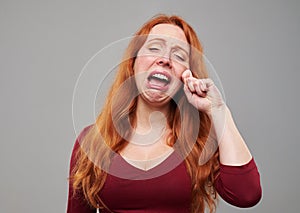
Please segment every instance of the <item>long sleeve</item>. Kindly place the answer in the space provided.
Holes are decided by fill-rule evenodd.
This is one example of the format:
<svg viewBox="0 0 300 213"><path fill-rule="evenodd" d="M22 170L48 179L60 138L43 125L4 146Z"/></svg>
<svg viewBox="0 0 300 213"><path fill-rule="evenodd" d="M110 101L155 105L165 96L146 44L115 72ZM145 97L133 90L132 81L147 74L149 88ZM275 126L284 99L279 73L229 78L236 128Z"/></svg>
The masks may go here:
<svg viewBox="0 0 300 213"><path fill-rule="evenodd" d="M82 192L77 192L74 196L73 191L73 189L71 181L69 181L68 203L67 206L67 213L95 213L96 211L97 210L89 206L87 201L86 201L84 196ZM70 163L70 170L69 174L71 175L71 172L74 167L76 164L76 157L75 155L77 151L80 147L79 141L82 136L86 131L87 129L85 128L81 133L76 140L72 153Z"/></svg>
<svg viewBox="0 0 300 213"><path fill-rule="evenodd" d="M220 172L215 184L217 191L222 198L227 202L235 206L243 208L251 207L257 204L260 200L262 195L262 191L260 183L260 176L257 167L253 158L247 164L240 166L236 166L220 165Z"/></svg>

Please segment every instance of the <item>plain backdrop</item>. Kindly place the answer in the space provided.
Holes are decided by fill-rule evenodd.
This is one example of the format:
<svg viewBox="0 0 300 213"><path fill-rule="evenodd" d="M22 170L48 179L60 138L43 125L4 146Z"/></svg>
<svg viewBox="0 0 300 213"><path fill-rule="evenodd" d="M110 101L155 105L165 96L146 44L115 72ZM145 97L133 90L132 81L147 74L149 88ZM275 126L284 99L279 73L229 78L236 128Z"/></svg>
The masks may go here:
<svg viewBox="0 0 300 213"><path fill-rule="evenodd" d="M193 26L203 44L205 53L217 72L225 91L227 104L231 110L240 131L252 152L260 171L263 190L263 198L257 206L244 210L230 206L221 200L219 204L218 212L226 213L243 212L299 212L299 161L298 157L300 132L299 127L299 83L300 60L299 56L300 42L300 0L274 0L184 1L180 0L166 1L143 1L139 0L115 1L91 1L0 0L0 95L1 99L0 118L1 131L0 166L0 212L7 213L25 212L31 213L66 212L66 207L68 186L67 181L70 155L76 136L76 131L93 122L93 116L81 114L75 122L72 116L72 103L75 86L81 72L87 63L97 52L111 43L130 36L147 20L158 13L175 14L180 15ZM83 98L78 110L91 110ZM99 73L103 76L107 75L107 70L99 68ZM81 89L88 96L89 91Z"/></svg>

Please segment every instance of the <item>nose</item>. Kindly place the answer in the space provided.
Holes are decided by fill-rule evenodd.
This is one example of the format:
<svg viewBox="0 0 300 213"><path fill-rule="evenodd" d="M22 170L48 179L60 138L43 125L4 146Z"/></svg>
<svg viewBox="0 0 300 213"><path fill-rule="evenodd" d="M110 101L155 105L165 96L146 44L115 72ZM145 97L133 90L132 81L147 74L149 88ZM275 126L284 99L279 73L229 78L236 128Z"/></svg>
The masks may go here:
<svg viewBox="0 0 300 213"><path fill-rule="evenodd" d="M170 68L172 67L172 65L171 61L169 57L167 57L161 56L163 57L159 57L156 62L158 65L162 66L166 66Z"/></svg>

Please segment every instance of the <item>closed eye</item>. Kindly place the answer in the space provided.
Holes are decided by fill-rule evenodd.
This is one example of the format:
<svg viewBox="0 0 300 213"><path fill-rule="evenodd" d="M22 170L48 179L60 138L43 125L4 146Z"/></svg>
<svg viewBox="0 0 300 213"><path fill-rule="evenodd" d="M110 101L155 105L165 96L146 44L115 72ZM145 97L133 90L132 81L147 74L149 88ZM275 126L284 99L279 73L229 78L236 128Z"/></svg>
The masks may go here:
<svg viewBox="0 0 300 213"><path fill-rule="evenodd" d="M186 52L187 51L182 50L184 49L179 48L175 48L172 52L172 54L175 60L182 62L187 62L189 58L189 57Z"/></svg>
<svg viewBox="0 0 300 213"><path fill-rule="evenodd" d="M175 57L181 61L185 61L185 59L181 56L177 54L175 54Z"/></svg>
<svg viewBox="0 0 300 213"><path fill-rule="evenodd" d="M177 60L183 62L185 62L187 57L186 57L183 55L179 53L175 53L177 52L173 53L173 55L176 61Z"/></svg>
<svg viewBox="0 0 300 213"><path fill-rule="evenodd" d="M156 47L149 47L148 49L151 51L159 51L160 49Z"/></svg>
<svg viewBox="0 0 300 213"><path fill-rule="evenodd" d="M155 41L156 42L151 42L147 45L147 49L152 52L158 52L162 50L163 49L163 45L162 47L163 43L162 45L161 42Z"/></svg>

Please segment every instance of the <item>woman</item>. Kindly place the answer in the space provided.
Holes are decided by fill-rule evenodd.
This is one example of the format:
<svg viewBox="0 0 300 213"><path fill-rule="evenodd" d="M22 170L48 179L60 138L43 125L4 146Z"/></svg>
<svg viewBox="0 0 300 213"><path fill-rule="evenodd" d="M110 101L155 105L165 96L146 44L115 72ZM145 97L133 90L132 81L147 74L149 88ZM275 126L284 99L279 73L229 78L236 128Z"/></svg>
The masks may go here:
<svg viewBox="0 0 300 213"><path fill-rule="evenodd" d="M97 207L103 212L204 212L207 207L211 213L215 211L217 193L230 204L240 207L251 207L258 203L261 197L261 190L258 170L251 154L236 127L230 112L213 81L209 79L203 61L201 45L193 29L181 17L160 15L150 20L137 32L128 47L104 106L94 125L85 128L76 140L71 160L69 188L68 213L85 213L96 212Z"/></svg>

